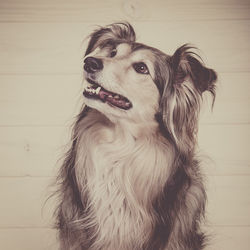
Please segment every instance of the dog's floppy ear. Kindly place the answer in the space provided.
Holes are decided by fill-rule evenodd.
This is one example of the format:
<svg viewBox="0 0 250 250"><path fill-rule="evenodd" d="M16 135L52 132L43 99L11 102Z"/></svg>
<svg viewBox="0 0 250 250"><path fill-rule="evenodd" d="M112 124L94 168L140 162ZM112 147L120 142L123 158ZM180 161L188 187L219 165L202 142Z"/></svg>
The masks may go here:
<svg viewBox="0 0 250 250"><path fill-rule="evenodd" d="M176 146L180 149L186 151L190 150L195 144L200 106L202 98L202 93L205 91L211 91L213 98L213 103L215 98L215 83L217 76L214 70L205 67L200 57L195 53L190 51L191 47L187 45L184 45L177 49L173 56L168 59L168 66L170 69L170 76L163 92L160 104L160 115L165 129L175 142Z"/></svg>
<svg viewBox="0 0 250 250"><path fill-rule="evenodd" d="M92 52L94 50L98 47L102 47L106 44L115 43L113 44L124 42L135 42L136 38L135 32L133 28L130 24L125 22L126 23L114 23L105 27L101 27L93 32L90 36L90 38L85 54L85 56Z"/></svg>
<svg viewBox="0 0 250 250"><path fill-rule="evenodd" d="M217 76L214 70L208 68L204 66L202 61L199 55L194 52L190 51L190 49L194 49L194 47L190 47L187 43L176 50L174 54L171 59L172 63L173 71L173 83L172 81L174 87L180 85L185 81L191 81L199 92L202 93L207 90L211 92L214 97L215 95L215 81L217 80Z"/></svg>

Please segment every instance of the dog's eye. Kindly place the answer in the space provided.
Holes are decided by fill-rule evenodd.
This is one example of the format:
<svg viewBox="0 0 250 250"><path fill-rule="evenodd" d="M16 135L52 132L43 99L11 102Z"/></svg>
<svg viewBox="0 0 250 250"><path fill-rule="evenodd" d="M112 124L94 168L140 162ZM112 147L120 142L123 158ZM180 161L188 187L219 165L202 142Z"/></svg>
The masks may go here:
<svg viewBox="0 0 250 250"><path fill-rule="evenodd" d="M133 66L136 72L140 73L141 74L149 74L149 71L145 63L141 62L139 63L137 63L133 64Z"/></svg>
<svg viewBox="0 0 250 250"><path fill-rule="evenodd" d="M113 49L110 54L110 56L111 58L116 56L117 52L117 50L115 49Z"/></svg>

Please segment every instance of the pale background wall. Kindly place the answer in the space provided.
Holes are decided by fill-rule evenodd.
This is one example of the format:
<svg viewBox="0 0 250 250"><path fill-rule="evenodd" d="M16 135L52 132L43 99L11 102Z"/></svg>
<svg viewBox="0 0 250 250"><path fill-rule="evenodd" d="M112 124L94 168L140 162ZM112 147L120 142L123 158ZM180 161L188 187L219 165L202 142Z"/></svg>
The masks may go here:
<svg viewBox="0 0 250 250"><path fill-rule="evenodd" d="M249 106L250 88L250 0L244 0L131 0L127 1L119 0L75 0L71 1L47 0L0 0L0 163L0 250L57 250L54 230L51 227L51 213L53 205L49 203L42 211L42 206L49 191L48 186L56 172L56 162L68 137L69 126L81 103L81 82L84 47L83 39L98 25L103 25L114 21L127 20L134 25L140 41L159 48L171 55L177 47L187 42L191 42L201 49L201 53L206 63L219 72L219 78L217 100L212 115L209 110L209 101L205 101L205 107L201 117L200 136L201 152L211 157L213 161L206 159L205 169L208 174L209 201L208 206L208 230L213 236L211 250L250 250L250 132L249 128L250 116Z"/></svg>

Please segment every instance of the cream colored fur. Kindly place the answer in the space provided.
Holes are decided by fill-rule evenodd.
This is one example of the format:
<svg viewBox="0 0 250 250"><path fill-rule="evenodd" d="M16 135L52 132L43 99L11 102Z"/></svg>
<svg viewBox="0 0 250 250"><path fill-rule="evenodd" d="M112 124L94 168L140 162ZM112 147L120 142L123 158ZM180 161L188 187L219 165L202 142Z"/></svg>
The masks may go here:
<svg viewBox="0 0 250 250"><path fill-rule="evenodd" d="M92 223L91 228L95 223L97 238L92 249L121 249L126 250L137 249L141 249L143 243L149 238L154 223L150 219L154 216L151 202L157 194L163 187L170 171L171 161L171 147L165 143L161 135L157 133L156 124L151 124L148 130L138 128L138 133L132 134L127 128L127 124L113 124L105 117L97 111L92 111L79 125L80 129L79 134L81 148L78 152L77 159L76 171L78 179L78 185L81 186L81 181L86 178L89 197L89 201L88 205L91 211L89 220ZM128 242L127 246L123 246L122 242ZM88 221L88 218L84 218L83 221ZM86 166L92 166L87 169ZM147 133L150 129L151 133Z"/></svg>

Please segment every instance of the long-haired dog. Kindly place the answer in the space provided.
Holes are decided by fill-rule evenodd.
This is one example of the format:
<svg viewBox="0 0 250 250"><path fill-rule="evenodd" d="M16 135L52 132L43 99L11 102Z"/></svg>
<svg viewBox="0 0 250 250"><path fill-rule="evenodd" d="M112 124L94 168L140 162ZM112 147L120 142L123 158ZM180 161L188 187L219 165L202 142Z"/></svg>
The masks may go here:
<svg viewBox="0 0 250 250"><path fill-rule="evenodd" d="M204 248L206 237L200 228L206 201L206 195L196 155L197 129L199 112L203 91L211 91L214 100L216 75L213 70L205 67L198 55L191 51L192 47L184 45L176 50L174 55L170 56L156 49L137 42L134 30L129 23L116 23L97 30L91 34L84 60L84 105L74 124L71 147L66 155L58 177L60 201L56 211L57 225L59 232L60 250L199 250Z"/></svg>

